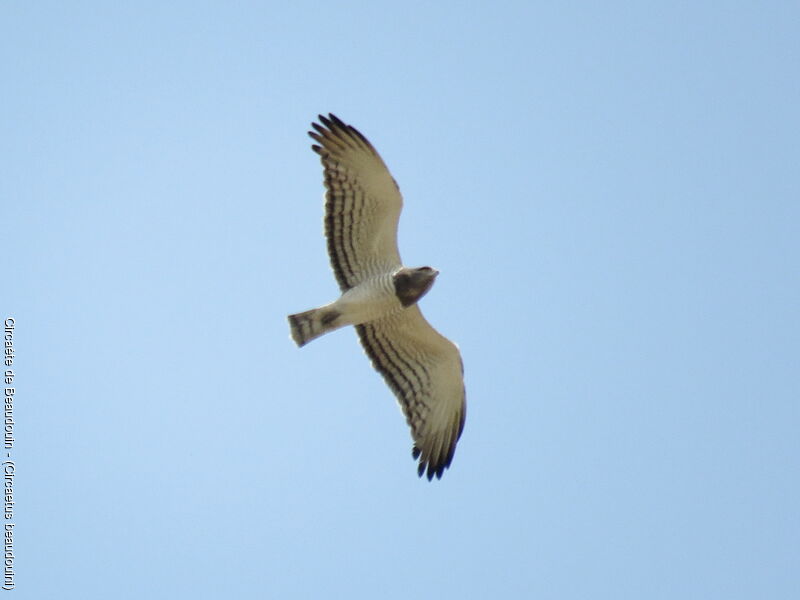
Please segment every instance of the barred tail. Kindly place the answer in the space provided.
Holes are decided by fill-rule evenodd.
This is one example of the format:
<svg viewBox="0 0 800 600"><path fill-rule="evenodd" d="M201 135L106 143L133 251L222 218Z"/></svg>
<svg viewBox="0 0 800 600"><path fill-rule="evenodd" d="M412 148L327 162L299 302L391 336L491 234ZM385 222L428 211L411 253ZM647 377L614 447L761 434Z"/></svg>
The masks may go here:
<svg viewBox="0 0 800 600"><path fill-rule="evenodd" d="M291 336L298 346L301 347L320 336L341 326L335 322L341 314L333 308L323 307L296 314L289 315L288 318L291 330Z"/></svg>

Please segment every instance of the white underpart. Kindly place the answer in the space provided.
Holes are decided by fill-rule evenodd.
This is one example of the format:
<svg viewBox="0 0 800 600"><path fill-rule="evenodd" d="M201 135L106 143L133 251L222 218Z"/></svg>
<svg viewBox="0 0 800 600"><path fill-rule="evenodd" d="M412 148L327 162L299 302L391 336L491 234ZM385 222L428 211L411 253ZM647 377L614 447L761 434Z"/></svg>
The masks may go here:
<svg viewBox="0 0 800 600"><path fill-rule="evenodd" d="M404 309L396 295L391 272L373 277L346 291L339 299L328 306L341 314L337 322L337 326L362 324Z"/></svg>

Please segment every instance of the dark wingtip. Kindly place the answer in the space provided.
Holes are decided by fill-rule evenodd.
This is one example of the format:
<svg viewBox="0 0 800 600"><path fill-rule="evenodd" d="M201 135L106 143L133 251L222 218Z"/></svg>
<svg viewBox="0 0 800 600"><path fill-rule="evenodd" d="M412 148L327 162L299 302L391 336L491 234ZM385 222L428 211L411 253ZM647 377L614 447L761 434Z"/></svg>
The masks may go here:
<svg viewBox="0 0 800 600"><path fill-rule="evenodd" d="M328 113L328 118L322 115L318 115L318 122L312 122L311 125L316 131L324 137L334 137L344 141L347 137L359 139L372 153L377 153L367 138L357 129L351 125L348 125L333 113ZM309 135L314 136L311 131Z"/></svg>
<svg viewBox="0 0 800 600"><path fill-rule="evenodd" d="M435 477L440 480L445 470L449 467L450 461L448 460L436 465L429 461L422 461L418 464L417 469L418 475L421 479L424 475L430 482ZM414 446L412 450L412 456L415 460L419 458L421 454L420 449Z"/></svg>
<svg viewBox="0 0 800 600"><path fill-rule="evenodd" d="M314 122L312 125L313 129L319 134L325 135L327 132L326 128L319 124ZM314 134L313 132L309 132L309 135L313 136Z"/></svg>
<svg viewBox="0 0 800 600"><path fill-rule="evenodd" d="M347 129L348 127L344 122L335 115L333 113L329 113L329 118L332 123L339 127L343 129Z"/></svg>

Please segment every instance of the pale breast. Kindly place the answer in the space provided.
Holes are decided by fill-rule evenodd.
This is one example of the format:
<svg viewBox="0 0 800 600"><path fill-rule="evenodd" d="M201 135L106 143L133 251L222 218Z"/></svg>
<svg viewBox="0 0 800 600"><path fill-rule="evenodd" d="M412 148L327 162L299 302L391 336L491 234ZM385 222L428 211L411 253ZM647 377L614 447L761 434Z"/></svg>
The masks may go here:
<svg viewBox="0 0 800 600"><path fill-rule="evenodd" d="M383 274L369 279L348 290L334 303L336 309L341 313L343 321L355 325L365 323L388 315L403 309L395 291L392 274Z"/></svg>

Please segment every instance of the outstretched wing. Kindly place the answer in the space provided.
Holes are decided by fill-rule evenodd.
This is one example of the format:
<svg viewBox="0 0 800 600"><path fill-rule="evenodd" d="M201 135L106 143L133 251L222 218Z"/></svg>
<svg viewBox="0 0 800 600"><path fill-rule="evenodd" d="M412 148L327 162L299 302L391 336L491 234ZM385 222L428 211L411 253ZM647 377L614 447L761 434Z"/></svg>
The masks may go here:
<svg viewBox="0 0 800 600"><path fill-rule="evenodd" d="M397 245L397 227L403 200L397 185L380 156L365 136L330 113L329 118L319 115L320 124L311 123L315 131L308 134L320 144L311 148L320 155L324 170L324 182L327 189L326 200L325 232L333 270L342 291L348 290L373 275L392 271L402 266Z"/></svg>
<svg viewBox="0 0 800 600"><path fill-rule="evenodd" d="M465 422L466 406L462 360L457 346L436 331L424 318L417 305L415 305L390 316L356 326L361 341L376 370L380 372L397 397L410 427L414 444L413 457L419 459L418 475L422 476L427 470L427 479L440 478L451 462Z"/></svg>

